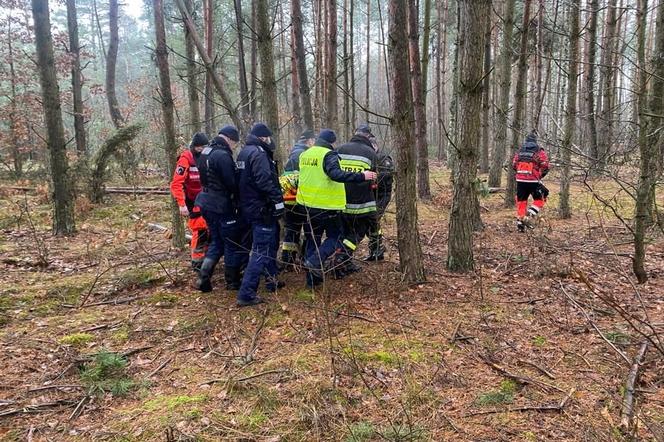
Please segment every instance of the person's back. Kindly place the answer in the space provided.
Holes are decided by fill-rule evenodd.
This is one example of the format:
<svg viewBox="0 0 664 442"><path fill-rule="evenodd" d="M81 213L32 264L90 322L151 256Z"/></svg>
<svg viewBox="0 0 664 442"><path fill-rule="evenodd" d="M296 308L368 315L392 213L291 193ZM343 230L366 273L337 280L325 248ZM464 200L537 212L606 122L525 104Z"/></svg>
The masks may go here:
<svg viewBox="0 0 664 442"><path fill-rule="evenodd" d="M376 152L372 146L370 141L367 137L360 135L354 135L349 142L342 145L337 149L339 155L341 168L346 171L351 172L363 172L369 170L376 171L377 159ZM346 199L346 208L343 213L355 215L368 214L376 211L376 203L375 194L373 190L373 184L370 180L369 181L355 182L345 183Z"/></svg>
<svg viewBox="0 0 664 442"><path fill-rule="evenodd" d="M512 162L513 168L515 171L515 179L517 183L516 194L517 227L520 232L524 232L526 227L533 227L531 220L535 218L540 212L544 205L549 192L547 188L541 183L541 179L545 177L549 171L549 162L548 157L545 151L537 142L537 135L533 130L526 138L525 142L514 156ZM533 196L533 203L531 207L527 209L529 196Z"/></svg>

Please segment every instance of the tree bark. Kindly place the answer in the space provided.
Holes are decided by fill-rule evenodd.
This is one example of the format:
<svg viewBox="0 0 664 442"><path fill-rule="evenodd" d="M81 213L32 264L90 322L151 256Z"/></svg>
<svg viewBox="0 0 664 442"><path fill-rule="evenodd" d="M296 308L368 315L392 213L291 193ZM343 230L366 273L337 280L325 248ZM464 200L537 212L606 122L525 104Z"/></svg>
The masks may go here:
<svg viewBox="0 0 664 442"><path fill-rule="evenodd" d="M32 0L32 12L34 23L35 40L42 95L42 104L47 132L46 139L50 162L52 184L53 216L53 233L57 236L75 234L74 200L66 152L66 144L62 116L58 81L55 63L48 0Z"/></svg>
<svg viewBox="0 0 664 442"><path fill-rule="evenodd" d="M596 51L597 31L599 7L599 0L590 0L590 18L588 23L587 32L588 49L586 56L585 83L586 91L586 110L587 114L585 117L587 129L589 148L589 155L593 164L598 161L598 139L595 110L596 105L595 100L595 80L596 58Z"/></svg>
<svg viewBox="0 0 664 442"><path fill-rule="evenodd" d="M326 53L325 70L326 82L325 101L326 103L324 115L324 125L334 130L338 130L337 82L337 21L336 0L325 0L324 4L327 9L326 18L327 16L326 29Z"/></svg>
<svg viewBox="0 0 664 442"><path fill-rule="evenodd" d="M67 8L67 19L69 43L69 52L71 55L72 94L73 98L74 127L77 152L81 155L85 155L87 149L82 92L82 79L80 63L80 47L78 33L78 25L76 7L76 0L67 0L66 4Z"/></svg>
<svg viewBox="0 0 664 442"><path fill-rule="evenodd" d="M234 0L237 35L238 61L238 71L240 92L241 102L240 106L241 112L246 124L249 125L251 121L250 102L245 59L243 28L242 0Z"/></svg>
<svg viewBox="0 0 664 442"><path fill-rule="evenodd" d="M198 78L195 57L196 53L195 44L191 34L185 25L185 47L187 60L186 63L188 100L189 104L190 136L201 130L200 103L197 87ZM193 12L193 0L186 0L185 5L191 15Z"/></svg>
<svg viewBox="0 0 664 442"><path fill-rule="evenodd" d="M598 160L596 164L596 169L598 173L605 169L610 153L610 147L613 140L614 96L614 80L615 67L613 61L616 44L617 15L616 10L617 0L609 0L607 7L606 25L604 43L603 41L602 62L600 70L600 81L602 97L601 110L600 117L598 123Z"/></svg>
<svg viewBox="0 0 664 442"><path fill-rule="evenodd" d="M206 133L211 134L216 132L214 117L214 87L213 83L214 71L214 64L208 69L206 64L205 87L204 114L205 122L205 127ZM212 0L203 0L204 22L204 31L205 47L202 49L210 63L213 63L213 37L214 30L212 8ZM185 25L193 37L193 30L187 25L185 19ZM203 58L203 53L200 57Z"/></svg>
<svg viewBox="0 0 664 442"><path fill-rule="evenodd" d="M473 229L474 209L477 199L476 180L477 152L480 141L480 123L483 82L483 57L487 23L490 19L491 7L491 0L460 0L459 59L459 109L458 164L454 181L454 192L449 224L447 268L451 271L460 272L472 271L474 266L472 233Z"/></svg>
<svg viewBox="0 0 664 442"><path fill-rule="evenodd" d="M576 122L577 104L578 67L579 57L579 19L581 4L581 0L574 0L570 6L569 19L569 62L567 74L568 78L566 114L564 133L562 144L562 160L563 166L561 180L561 187L559 203L559 213L562 219L566 219L571 218L571 210L569 202L571 159L572 143L574 138Z"/></svg>
<svg viewBox="0 0 664 442"><path fill-rule="evenodd" d="M12 154L14 178L20 179L23 174L24 155L20 148L22 143L18 134L17 87L17 76L14 64L15 56L14 54L12 28L11 28L13 21L10 10L10 14L7 20L8 29L7 38L8 56L7 63L9 67L10 85L10 92L11 96L9 106L9 126L12 146L11 150Z"/></svg>
<svg viewBox="0 0 664 442"><path fill-rule="evenodd" d="M256 17L257 21L256 36L260 61L262 92L262 104L265 121L272 131L275 145L279 147L279 122L277 92L277 88L274 70L274 61L270 20L267 0L256 0ZM286 153L284 149L279 149L277 154L283 161Z"/></svg>
<svg viewBox="0 0 664 442"><path fill-rule="evenodd" d="M484 71L481 123L482 127L481 148L480 154L479 169L481 173L487 173L489 170L489 143L490 145L489 128L490 98L490 80L491 58L491 20L488 19L485 40L483 73Z"/></svg>
<svg viewBox="0 0 664 442"><path fill-rule="evenodd" d="M291 26L291 95L293 119L293 126L297 136L303 131L302 124L303 123L300 92L300 84L295 45L294 27Z"/></svg>
<svg viewBox="0 0 664 442"><path fill-rule="evenodd" d="M366 34L366 64L365 87L365 118L368 122L370 115L368 111L370 107L370 72L371 74L370 61L371 60L370 53L371 45L370 36L371 0L367 0L367 11Z"/></svg>
<svg viewBox="0 0 664 442"><path fill-rule="evenodd" d="M448 4L448 0L437 0L438 24L438 53L436 59L436 71L437 108L438 130L438 160L443 161L447 161L447 150L448 146L447 131L446 127L447 123L447 117L445 81L445 77L447 65L447 34Z"/></svg>
<svg viewBox="0 0 664 442"><path fill-rule="evenodd" d="M409 74L409 57L406 16L407 12L407 0L389 0L389 38L388 42L389 64L391 71L391 88L393 93L391 125L394 149L397 153L396 186L397 230L400 265L407 281L412 283L421 281L425 279L418 225L418 217L416 201L416 177L415 172L416 155L411 122L413 118L412 96Z"/></svg>
<svg viewBox="0 0 664 442"><path fill-rule="evenodd" d="M293 44L297 68L299 87L299 92L305 128L314 129L314 121L311 103L309 82L306 65L306 58L304 46L303 29L302 20L303 22L300 0L291 0L291 18L293 30Z"/></svg>
<svg viewBox="0 0 664 442"><path fill-rule="evenodd" d="M349 27L348 18L349 0L344 0L343 13L343 21L342 25L343 31L343 68L344 90L343 100L344 132L344 138L349 140L351 131L351 125L350 121L351 117L350 86L350 77L349 58L350 54L349 47Z"/></svg>
<svg viewBox="0 0 664 442"><path fill-rule="evenodd" d="M528 40L530 17L530 12L531 0L525 0L523 21L522 28L516 85L515 98L515 112L512 127L512 142L509 148L509 158L511 158L516 151L523 136L522 131L526 101L527 74L528 70L527 59L528 61ZM516 184L515 179L515 172L510 166L508 169L508 177L504 202L505 207L513 207L515 203Z"/></svg>
<svg viewBox="0 0 664 442"><path fill-rule="evenodd" d="M161 104L163 117L165 149L168 160L169 170L175 170L178 154L178 146L176 140L174 117L174 104L171 87L168 58L168 53L164 23L164 13L162 0L153 0L153 7L155 27L156 45L155 53L157 66L159 74L160 86ZM175 200L171 197L172 240L175 247L182 248L185 244L185 236L183 223Z"/></svg>
<svg viewBox="0 0 664 442"><path fill-rule="evenodd" d="M109 0L109 27L110 33L108 51L106 59L106 92L110 115L115 128L117 129L123 126L125 122L120 110L115 88L116 84L116 68L119 42L118 29L118 0Z"/></svg>
<svg viewBox="0 0 664 442"><path fill-rule="evenodd" d="M419 22L417 4L417 0L408 0L408 15L409 52L411 80L411 87L413 98L415 125L415 140L417 152L417 185L418 195L421 199L429 200L431 196L429 181L428 148L426 134L426 118L425 105L423 99L423 84L421 68L421 62L419 50Z"/></svg>
<svg viewBox="0 0 664 442"><path fill-rule="evenodd" d="M257 94L258 72L258 60L257 39L252 37L251 42L251 56L250 79L250 88L249 92L250 96L250 112L253 120L256 120L257 112ZM256 20L256 5L254 1L251 1L251 26L254 31L257 27Z"/></svg>
<svg viewBox="0 0 664 442"><path fill-rule="evenodd" d="M209 57L205 47L201 41L192 18L188 12L184 5L183 0L176 0L177 6L183 18L185 25L189 30L194 43L211 79L216 91L220 97L223 105L228 113L235 126L242 132L244 132L244 126L223 85L223 81L218 73L215 71L212 59ZM207 125L209 121L206 114L206 130L209 133L216 133L214 127L210 131Z"/></svg>
<svg viewBox="0 0 664 442"><path fill-rule="evenodd" d="M488 187L500 187L507 148L507 131L509 123L509 98L511 86L511 69L513 52L511 43L513 34L514 22L515 0L505 0L504 5L503 17L504 23L499 65L499 73L500 89L495 139L493 154L489 174Z"/></svg>

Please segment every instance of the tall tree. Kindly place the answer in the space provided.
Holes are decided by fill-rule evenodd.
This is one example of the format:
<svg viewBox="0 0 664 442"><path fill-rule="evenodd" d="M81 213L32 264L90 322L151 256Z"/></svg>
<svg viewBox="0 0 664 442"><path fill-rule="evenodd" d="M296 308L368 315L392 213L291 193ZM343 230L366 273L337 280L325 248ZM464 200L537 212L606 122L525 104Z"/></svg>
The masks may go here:
<svg viewBox="0 0 664 442"><path fill-rule="evenodd" d="M120 110L116 92L116 69L119 43L118 24L118 0L109 0L109 40L108 51L106 59L106 94L111 118L116 129L122 127L125 122Z"/></svg>
<svg viewBox="0 0 664 442"><path fill-rule="evenodd" d="M482 105L481 124L482 128L481 145L479 160L479 169L481 173L487 173L489 170L489 147L490 143L489 126L489 116L491 108L490 103L490 81L491 59L491 20L488 19L485 40L484 54L483 79L484 84L483 87Z"/></svg>
<svg viewBox="0 0 664 442"><path fill-rule="evenodd" d="M417 152L417 184L418 196L422 199L430 199L431 195L429 183L428 149L426 132L426 116L424 99L423 86L419 45L419 21L417 0L408 0L408 25L411 87L413 98L415 125L415 140Z"/></svg>
<svg viewBox="0 0 664 442"><path fill-rule="evenodd" d="M273 132L275 145L279 147L279 121L277 91L277 87L274 70L274 62L271 28L272 29L267 0L256 0L256 17L257 21L256 36L260 61L262 92L262 102L263 114L266 122ZM283 161L286 153L284 149L280 149L278 154Z"/></svg>
<svg viewBox="0 0 664 442"><path fill-rule="evenodd" d="M165 150L167 155L169 166L169 170L175 170L177 161L178 151L178 146L176 140L174 117L174 102L171 89L168 58L168 49L166 43L166 37L164 23L164 13L162 0L153 0L153 8L155 28L156 44L155 53L160 82L160 89L161 103L164 127L164 132ZM172 232L173 245L180 248L184 246L185 242L184 228L177 204L173 198L171 198Z"/></svg>
<svg viewBox="0 0 664 442"><path fill-rule="evenodd" d="M589 6L590 10L590 17L588 21L587 32L587 42L585 77L585 114L584 119L586 123L589 148L589 155L594 164L598 159L598 139L595 110L596 109L595 96L595 80L597 28L598 24L599 6L599 0L590 0Z"/></svg>
<svg viewBox="0 0 664 442"><path fill-rule="evenodd" d="M338 129L337 82L337 13L336 0L325 0L324 3L326 10L326 21L325 32L326 36L325 40L326 48L325 53L326 57L325 64L325 85L326 83L325 100L324 125L329 128L336 130Z"/></svg>
<svg viewBox="0 0 664 442"><path fill-rule="evenodd" d="M290 42L291 50L291 94L293 121L294 128L296 135L302 132L302 114L300 92L299 75L297 63L297 58L295 50L295 38L293 28L291 25L291 38Z"/></svg>
<svg viewBox="0 0 664 442"><path fill-rule="evenodd" d="M437 36L436 73L436 90L438 133L438 160L447 160L447 153L446 115L447 110L446 104L445 78L447 63L447 32L448 4L448 0L437 0L438 31Z"/></svg>
<svg viewBox="0 0 664 442"><path fill-rule="evenodd" d="M184 21L185 25L189 31L199 54L206 68L206 72L210 75L214 87L221 100L222 104L236 127L242 132L245 129L243 123L224 86L222 78L215 69L213 61L208 55L206 48L201 40L199 36L192 18L185 6L183 0L176 0L176 4ZM209 122L206 115L206 131L209 133L216 133L214 126L208 127Z"/></svg>
<svg viewBox="0 0 664 442"><path fill-rule="evenodd" d="M365 110L365 118L368 122L370 116L369 112L370 104L370 85L371 63L371 42L370 38L371 10L371 0L367 0L366 28L366 63L365 86L365 98L364 102Z"/></svg>
<svg viewBox="0 0 664 442"><path fill-rule="evenodd" d="M525 0L522 29L521 29L520 50L515 91L515 109L512 127L513 135L511 144L509 149L510 157L514 154L523 136L522 132L526 102L526 95L528 64L528 41L530 18L530 12L531 0ZM515 172L512 168L508 168L507 188L505 193L504 206L509 207L514 206L516 189Z"/></svg>
<svg viewBox="0 0 664 442"><path fill-rule="evenodd" d="M562 146L562 160L563 166L561 180L561 187L559 203L559 213L562 218L566 219L571 217L571 211L569 202L571 161L571 153L576 124L577 102L578 69L579 59L579 20L581 4L579 0L573 0L570 6L569 17L569 63L567 73L567 99L565 125Z"/></svg>
<svg viewBox="0 0 664 442"><path fill-rule="evenodd" d="M201 130L200 103L198 89L198 81L197 68L195 58L196 53L195 44L191 34L185 25L185 48L187 60L186 59L187 85L189 108L189 122L191 135ZM193 14L193 0L185 0L185 5L190 14Z"/></svg>
<svg viewBox="0 0 664 442"><path fill-rule="evenodd" d="M491 7L491 0L464 0L459 2L460 12L459 45L459 126L456 175L454 181L454 192L449 224L447 268L452 271L462 272L471 271L474 265L472 232L475 206L478 198L476 188L476 174L478 151L480 140L480 122L482 99L483 56L485 43L487 23L490 19Z"/></svg>
<svg viewBox="0 0 664 442"><path fill-rule="evenodd" d="M34 23L35 40L42 94L42 104L47 132L46 140L48 149L52 183L53 215L53 234L58 235L67 235L75 233L74 201L66 152L66 148L58 82L54 54L48 0L32 0L32 12Z"/></svg>
<svg viewBox="0 0 664 442"><path fill-rule="evenodd" d="M389 0L389 34L388 47L391 87L393 93L391 126L394 149L397 153L396 184L397 232L401 271L409 282L423 281L425 277L418 226L418 217L416 199L416 156L411 123L413 116L411 84L409 76L409 54L406 17L407 11L407 0Z"/></svg>
<svg viewBox="0 0 664 442"><path fill-rule="evenodd" d="M8 51L7 64L9 68L10 83L9 116L9 127L12 144L13 170L15 178L20 178L23 174L23 170L24 156L21 150L21 138L18 134L18 103L17 88L18 78L15 66L14 37L12 31L13 20L12 13L10 9L7 21L8 28L7 37L7 45Z"/></svg>
<svg viewBox="0 0 664 442"><path fill-rule="evenodd" d="M203 50L211 66L206 69L205 82L204 116L205 120L205 129L208 134L216 133L214 117L214 69L215 71L213 53L214 21L212 3L213 0L203 0L203 10L204 32L205 45ZM195 31L191 27L187 27L192 37Z"/></svg>
<svg viewBox="0 0 664 442"><path fill-rule="evenodd" d="M249 92L245 60L244 41L244 33L243 26L244 20L242 10L242 0L234 0L234 5L236 22L237 36L238 66L238 72L241 102L240 106L245 123L249 124L251 119Z"/></svg>
<svg viewBox="0 0 664 442"><path fill-rule="evenodd" d="M617 41L616 35L618 19L617 16L617 0L609 0L607 7L605 34L603 44L602 57L600 71L600 82L602 99L600 117L598 123L598 158L596 166L598 171L604 170L610 153L610 147L613 142L613 123L615 111L615 79L614 52L616 51Z"/></svg>
<svg viewBox="0 0 664 442"><path fill-rule="evenodd" d="M309 129L314 129L314 122L310 94L310 89L306 63L306 57L304 45L303 28L302 20L303 22L300 0L291 0L291 20L293 32L293 42L292 42L296 60L299 86L299 92L304 122L305 126Z"/></svg>
<svg viewBox="0 0 664 442"><path fill-rule="evenodd" d="M507 150L507 137L509 106L509 99L511 84L511 69L513 52L512 47L512 41L514 22L515 0L507 0L504 2L503 19L503 36L501 47L498 78L500 83L500 87L495 139L489 174L488 185L492 187L501 187L502 172L505 161L505 154Z"/></svg>
<svg viewBox="0 0 664 442"><path fill-rule="evenodd" d="M69 43L69 52L71 55L71 64L72 88L73 102L74 124L76 147L79 154L85 154L87 150L82 92L82 78L80 62L80 46L78 32L78 24L76 6L76 0L67 0L66 4L67 10L67 20Z"/></svg>

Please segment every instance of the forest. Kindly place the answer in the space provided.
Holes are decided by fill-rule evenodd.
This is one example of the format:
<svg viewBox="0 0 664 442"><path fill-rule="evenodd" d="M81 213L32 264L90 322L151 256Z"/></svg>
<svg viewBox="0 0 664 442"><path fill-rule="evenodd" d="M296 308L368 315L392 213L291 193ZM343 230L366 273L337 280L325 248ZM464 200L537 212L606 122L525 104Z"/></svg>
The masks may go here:
<svg viewBox="0 0 664 442"><path fill-rule="evenodd" d="M664 155L664 0L0 0L0 406L0 441L61 441L664 441ZM201 133L216 141L230 124L240 133L235 156L251 141L258 122L270 127L275 169L282 173L304 133L337 133L335 153L369 127L374 150L393 161L393 189L376 230L386 253L371 261L373 242L362 241L352 255L353 274L323 270L322 284L309 288L307 261L291 266L274 258L281 270L275 289L259 288L265 303L241 309L221 269L212 276L212 291L200 289L200 269L191 270L195 233L171 189L182 158Z"/></svg>

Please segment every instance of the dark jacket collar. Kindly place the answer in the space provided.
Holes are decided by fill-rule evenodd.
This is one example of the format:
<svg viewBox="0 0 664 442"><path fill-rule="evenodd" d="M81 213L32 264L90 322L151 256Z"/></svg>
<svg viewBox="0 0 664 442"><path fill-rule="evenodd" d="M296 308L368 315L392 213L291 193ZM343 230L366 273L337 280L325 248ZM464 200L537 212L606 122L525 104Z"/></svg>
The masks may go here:
<svg viewBox="0 0 664 442"><path fill-rule="evenodd" d="M226 149L230 151L231 149L229 145L226 140L222 137L221 136L217 136L210 142L210 147L214 149Z"/></svg>
<svg viewBox="0 0 664 442"><path fill-rule="evenodd" d="M246 145L251 145L258 146L271 153L273 153L275 149L274 143L270 143L270 144L264 142L259 138L251 134L249 134L246 139Z"/></svg>
<svg viewBox="0 0 664 442"><path fill-rule="evenodd" d="M314 145L320 147L329 148L327 149L333 150L333 148L332 144L320 138L318 138L315 143Z"/></svg>
<svg viewBox="0 0 664 442"><path fill-rule="evenodd" d="M363 144L373 149L373 146L368 138L360 135L354 135L350 140L349 142L354 143L358 143Z"/></svg>

